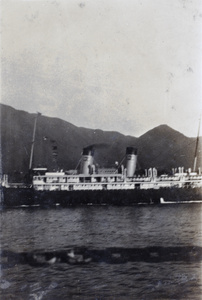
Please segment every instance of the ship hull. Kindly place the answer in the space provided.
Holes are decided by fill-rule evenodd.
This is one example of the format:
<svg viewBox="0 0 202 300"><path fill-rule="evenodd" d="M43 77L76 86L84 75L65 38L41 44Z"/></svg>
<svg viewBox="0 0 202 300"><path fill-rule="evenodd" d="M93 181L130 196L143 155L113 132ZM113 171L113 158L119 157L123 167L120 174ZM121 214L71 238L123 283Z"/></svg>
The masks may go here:
<svg viewBox="0 0 202 300"><path fill-rule="evenodd" d="M4 188L1 192L1 207L7 207L30 206L36 205L49 207L57 205L66 206L93 205L111 205L124 206L142 204L156 204L160 203L162 199L166 202L180 203L193 201L202 200L202 190L199 188L171 188L149 189L120 190L100 190L70 191L37 191L31 188Z"/></svg>

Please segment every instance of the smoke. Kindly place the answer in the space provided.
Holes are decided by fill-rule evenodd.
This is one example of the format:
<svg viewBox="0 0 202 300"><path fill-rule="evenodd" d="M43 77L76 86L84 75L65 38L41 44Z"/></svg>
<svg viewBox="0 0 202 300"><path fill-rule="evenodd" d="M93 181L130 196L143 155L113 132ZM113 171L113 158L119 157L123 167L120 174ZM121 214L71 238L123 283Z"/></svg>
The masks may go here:
<svg viewBox="0 0 202 300"><path fill-rule="evenodd" d="M110 147L110 144L104 143L94 143L96 144L89 145L86 147L84 148L87 150L103 149L105 149Z"/></svg>

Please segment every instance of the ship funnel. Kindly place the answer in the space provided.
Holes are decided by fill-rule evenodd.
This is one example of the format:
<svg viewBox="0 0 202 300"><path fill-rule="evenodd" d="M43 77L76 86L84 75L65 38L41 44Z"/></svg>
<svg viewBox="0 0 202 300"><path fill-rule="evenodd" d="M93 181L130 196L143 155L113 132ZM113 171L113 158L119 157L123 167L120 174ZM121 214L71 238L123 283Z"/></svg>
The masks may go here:
<svg viewBox="0 0 202 300"><path fill-rule="evenodd" d="M127 177L131 177L134 176L135 170L136 170L137 156L137 149L133 147L127 147L126 150L126 163Z"/></svg>
<svg viewBox="0 0 202 300"><path fill-rule="evenodd" d="M91 174L92 170L93 160L94 151L93 147L85 147L87 148L83 148L82 156L81 167L81 173L85 175L87 175Z"/></svg>

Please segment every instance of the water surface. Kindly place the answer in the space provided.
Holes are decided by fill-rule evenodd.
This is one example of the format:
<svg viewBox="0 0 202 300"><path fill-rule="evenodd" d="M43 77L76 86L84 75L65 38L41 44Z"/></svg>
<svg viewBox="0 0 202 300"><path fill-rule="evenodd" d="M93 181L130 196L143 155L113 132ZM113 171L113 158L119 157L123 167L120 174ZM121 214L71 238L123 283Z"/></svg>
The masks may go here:
<svg viewBox="0 0 202 300"><path fill-rule="evenodd" d="M93 206L74 208L54 208L50 209L30 208L9 209L1 211L1 249L2 253L1 264L1 275L0 294L3 299L194 299L201 299L201 260L196 254L196 248L202 246L201 216L202 204L177 204L173 205L159 205L124 207ZM22 262L18 257L22 252L28 257L37 253L44 258L44 253L59 253L56 256L67 251L84 248L88 251L101 251L104 255L98 260L93 260L86 263L67 263L58 259L54 263L50 263L34 265L28 260ZM133 252L139 249L150 249L152 246L163 251L168 251L168 255L159 258L158 250L151 253L151 249L147 258L138 257L136 261L132 260L126 255L123 261L119 255L120 249ZM187 247L193 250L189 257L169 254L169 247L175 247L181 251L187 251ZM113 261L105 257L105 250L113 248L117 255ZM6 250L8 254L4 255Z"/></svg>

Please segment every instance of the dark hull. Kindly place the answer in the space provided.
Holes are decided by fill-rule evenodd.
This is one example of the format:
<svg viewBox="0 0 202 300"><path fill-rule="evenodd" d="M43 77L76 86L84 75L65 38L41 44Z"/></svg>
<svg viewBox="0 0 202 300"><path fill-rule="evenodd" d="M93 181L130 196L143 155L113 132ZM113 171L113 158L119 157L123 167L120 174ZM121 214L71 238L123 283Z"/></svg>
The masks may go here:
<svg viewBox="0 0 202 300"><path fill-rule="evenodd" d="M160 203L160 198L163 198L166 203L172 201L178 203L186 201L202 200L202 189L198 188L162 188L157 190L153 189L143 190L139 189L131 190L121 190L85 191L36 191L32 189L24 188L4 188L1 192L1 207L13 207L25 205L27 206L36 205L50 207L58 204L65 207L66 206L93 205L116 205L123 206L141 204L156 204Z"/></svg>

